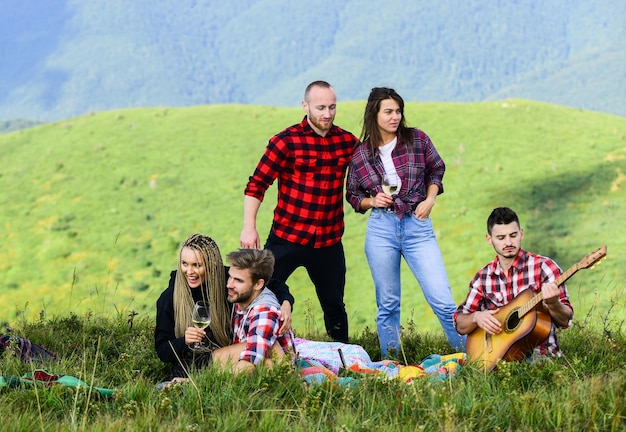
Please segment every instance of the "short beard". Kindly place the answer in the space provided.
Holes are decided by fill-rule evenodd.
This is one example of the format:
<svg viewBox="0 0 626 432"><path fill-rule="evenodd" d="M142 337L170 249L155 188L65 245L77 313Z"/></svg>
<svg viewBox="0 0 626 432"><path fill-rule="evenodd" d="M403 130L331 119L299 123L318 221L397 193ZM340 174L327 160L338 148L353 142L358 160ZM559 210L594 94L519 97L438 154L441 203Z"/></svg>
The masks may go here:
<svg viewBox="0 0 626 432"><path fill-rule="evenodd" d="M332 127L333 126L333 122L331 121L328 126L329 127L323 127L320 122L317 121L317 119L312 119L310 116L309 118L310 122L318 129L325 132L330 130Z"/></svg>
<svg viewBox="0 0 626 432"><path fill-rule="evenodd" d="M508 259L513 258L516 256L517 256L518 250L516 249L515 251L510 253L506 253L503 251L499 254L503 257Z"/></svg>
<svg viewBox="0 0 626 432"><path fill-rule="evenodd" d="M243 303L249 301L252 296L253 292L252 290L251 292L241 293L238 294L232 301L230 297L226 298L231 304L234 303Z"/></svg>

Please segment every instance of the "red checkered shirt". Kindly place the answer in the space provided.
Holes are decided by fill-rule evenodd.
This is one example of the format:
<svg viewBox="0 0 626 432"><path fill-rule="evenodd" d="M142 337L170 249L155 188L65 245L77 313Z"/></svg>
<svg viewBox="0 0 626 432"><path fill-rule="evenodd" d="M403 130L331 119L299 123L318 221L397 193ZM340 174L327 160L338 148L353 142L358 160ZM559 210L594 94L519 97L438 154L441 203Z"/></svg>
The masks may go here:
<svg viewBox="0 0 626 432"><path fill-rule="evenodd" d="M246 346L239 359L258 365L268 356L274 344L277 340L285 353L295 354L295 347L293 334L291 330L283 336L278 337L278 332L281 325L279 318L280 309L275 305L264 302L253 302L247 309L242 310L238 303L234 305L232 324L234 333L233 344L245 342ZM269 288L263 290L269 292Z"/></svg>
<svg viewBox="0 0 626 432"><path fill-rule="evenodd" d="M508 274L503 273L497 257L478 272L470 283L469 292L465 300L457 309L454 314L454 321L456 325L457 316L461 313L467 314L488 309L493 310L508 304L523 290L530 289L540 293L542 285L556 280L561 274L561 270L555 262L549 258L521 250L513 262ZM535 353L540 355L559 356L560 352L556 336L556 326L553 320L551 330L547 339L535 348ZM560 288L560 301L572 310L566 285L562 284Z"/></svg>
<svg viewBox="0 0 626 432"><path fill-rule="evenodd" d="M310 126L305 115L302 122L284 130L270 139L265 151L245 189L245 194L263 200L265 193L274 181L278 178L278 200L274 212L272 229L278 238L303 245L311 245L317 248L330 246L340 242L344 229L344 219L343 200L345 173L358 139L353 134L333 125L325 137L318 135Z"/></svg>

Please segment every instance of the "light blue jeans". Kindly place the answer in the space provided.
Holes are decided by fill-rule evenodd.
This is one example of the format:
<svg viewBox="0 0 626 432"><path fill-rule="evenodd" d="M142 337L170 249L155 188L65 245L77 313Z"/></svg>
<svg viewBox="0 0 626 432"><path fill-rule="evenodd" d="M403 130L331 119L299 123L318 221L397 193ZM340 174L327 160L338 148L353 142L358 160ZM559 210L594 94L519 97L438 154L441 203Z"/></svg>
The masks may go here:
<svg viewBox="0 0 626 432"><path fill-rule="evenodd" d="M389 350L394 349L399 354L400 330L400 313L401 291L400 260L402 255L417 280L428 303L440 322L450 345L459 352L464 350L465 338L458 334L453 324L453 314L456 308L451 291L440 250L434 234L431 219L420 220L413 214L406 215L400 220L395 213L375 208L371 212L368 222L365 243L365 252L375 285L377 306L377 329L382 357L386 356Z"/></svg>

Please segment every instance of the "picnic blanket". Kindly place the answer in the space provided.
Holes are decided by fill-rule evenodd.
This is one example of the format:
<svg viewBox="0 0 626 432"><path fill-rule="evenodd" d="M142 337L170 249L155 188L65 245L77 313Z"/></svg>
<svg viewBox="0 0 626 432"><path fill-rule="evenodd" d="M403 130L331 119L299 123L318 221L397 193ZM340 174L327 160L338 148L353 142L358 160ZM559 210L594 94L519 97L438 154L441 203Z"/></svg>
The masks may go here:
<svg viewBox="0 0 626 432"><path fill-rule="evenodd" d="M415 379L424 377L433 380L444 381L452 378L466 361L466 353L456 353L447 355L431 354L416 365L401 365L398 361L384 360L376 362L372 361L368 353L360 345L335 342L312 341L296 337L297 366L305 381L311 384L319 384L329 380L341 386L351 388L359 384L361 379L371 376L376 376L388 379L399 379L407 383L411 382Z"/></svg>

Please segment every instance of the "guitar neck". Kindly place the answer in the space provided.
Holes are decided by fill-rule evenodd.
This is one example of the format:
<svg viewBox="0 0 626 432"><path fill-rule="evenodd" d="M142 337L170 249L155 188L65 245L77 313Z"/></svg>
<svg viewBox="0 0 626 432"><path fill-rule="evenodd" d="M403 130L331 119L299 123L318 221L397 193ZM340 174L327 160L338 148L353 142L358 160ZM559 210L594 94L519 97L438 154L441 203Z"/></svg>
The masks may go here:
<svg viewBox="0 0 626 432"><path fill-rule="evenodd" d="M544 293L540 292L536 295L522 307L521 307L519 312L521 317L528 312L534 308L537 304L543 300L543 294ZM579 265L575 264L566 271L559 276L555 281L557 287L563 284L579 270Z"/></svg>

